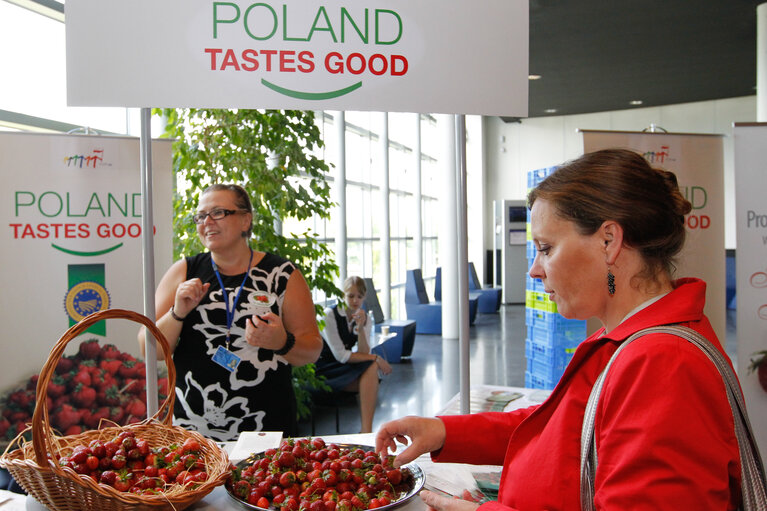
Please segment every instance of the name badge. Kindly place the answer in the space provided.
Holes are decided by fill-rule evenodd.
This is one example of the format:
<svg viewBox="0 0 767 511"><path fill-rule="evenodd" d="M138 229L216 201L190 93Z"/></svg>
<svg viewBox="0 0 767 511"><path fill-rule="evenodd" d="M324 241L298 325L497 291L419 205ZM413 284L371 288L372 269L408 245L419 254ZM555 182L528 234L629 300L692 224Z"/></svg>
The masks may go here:
<svg viewBox="0 0 767 511"><path fill-rule="evenodd" d="M238 356L221 346L219 346L212 357L214 362L230 372L234 372L237 368L241 360Z"/></svg>

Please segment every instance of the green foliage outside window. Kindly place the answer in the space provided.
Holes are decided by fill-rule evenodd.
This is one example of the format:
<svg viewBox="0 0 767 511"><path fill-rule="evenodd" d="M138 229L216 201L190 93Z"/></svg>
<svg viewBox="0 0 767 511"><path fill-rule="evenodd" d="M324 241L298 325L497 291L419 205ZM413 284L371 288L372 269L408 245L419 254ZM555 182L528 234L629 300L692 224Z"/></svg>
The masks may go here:
<svg viewBox="0 0 767 511"><path fill-rule="evenodd" d="M330 198L330 188L326 180L330 166L311 152L324 145L313 112L293 110L164 109L153 112L166 117L167 123L164 136L176 139L173 145L173 165L180 188L174 194L174 255L175 259L203 251L192 219L202 190L214 183L237 183L248 191L254 208L253 245L256 249L277 254L293 262L301 271L311 289L323 291L327 296L343 296L335 284L339 271L330 249L310 228L302 232L279 234L275 229L275 223L287 218L306 220L315 215L328 220L333 203ZM292 369L300 419L308 416L310 399L308 388L330 390L327 386L315 376L313 364ZM322 306L316 305L318 315L322 315Z"/></svg>

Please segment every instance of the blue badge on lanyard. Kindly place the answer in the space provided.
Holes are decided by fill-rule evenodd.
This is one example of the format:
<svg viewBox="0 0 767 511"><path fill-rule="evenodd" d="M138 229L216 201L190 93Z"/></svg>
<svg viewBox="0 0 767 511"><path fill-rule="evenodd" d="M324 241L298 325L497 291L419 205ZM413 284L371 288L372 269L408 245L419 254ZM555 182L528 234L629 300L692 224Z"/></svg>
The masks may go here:
<svg viewBox="0 0 767 511"><path fill-rule="evenodd" d="M250 248L250 258L247 270L242 282L239 287L230 310L227 292L219 271L215 262L211 255L211 263L216 276L222 290L225 305L226 315L226 348L220 345L212 358L213 361L222 367L231 372L235 371L241 360L240 358L230 351L230 334L235 310L245 283L247 280L253 257L253 250Z"/></svg>

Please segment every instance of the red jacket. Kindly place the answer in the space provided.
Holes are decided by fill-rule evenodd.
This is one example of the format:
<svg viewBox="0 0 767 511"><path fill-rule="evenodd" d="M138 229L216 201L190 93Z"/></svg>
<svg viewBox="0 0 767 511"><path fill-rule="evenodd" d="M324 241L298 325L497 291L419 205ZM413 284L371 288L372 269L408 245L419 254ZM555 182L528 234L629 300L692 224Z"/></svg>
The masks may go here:
<svg viewBox="0 0 767 511"><path fill-rule="evenodd" d="M610 369L598 406L595 427L598 462L595 484L595 508L605 510L735 510L740 497L740 462L732 415L720 374L700 349L675 335L655 334L641 337L622 352ZM442 417L448 436L442 449L433 455L435 461L503 465L498 501L481 505L482 511L580 510L579 462L581 429L585 405L595 380L621 342L635 332L649 326L678 323L697 330L721 349L721 345L703 312L706 283L696 279L680 279L672 292L629 318L601 339L602 329L581 343L549 399L540 405L516 411Z"/></svg>

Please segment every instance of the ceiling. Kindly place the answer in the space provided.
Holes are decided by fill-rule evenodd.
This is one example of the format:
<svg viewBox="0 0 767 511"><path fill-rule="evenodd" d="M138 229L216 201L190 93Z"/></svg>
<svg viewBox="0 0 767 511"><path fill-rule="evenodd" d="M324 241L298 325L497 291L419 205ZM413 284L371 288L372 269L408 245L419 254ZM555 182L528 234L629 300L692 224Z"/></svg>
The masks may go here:
<svg viewBox="0 0 767 511"><path fill-rule="evenodd" d="M529 72L542 77L529 82L529 117L576 114L628 109L754 95L756 83L756 8L763 0L530 0L530 49ZM637 100L642 101L641 105L629 104ZM503 118L508 122L519 119Z"/></svg>

